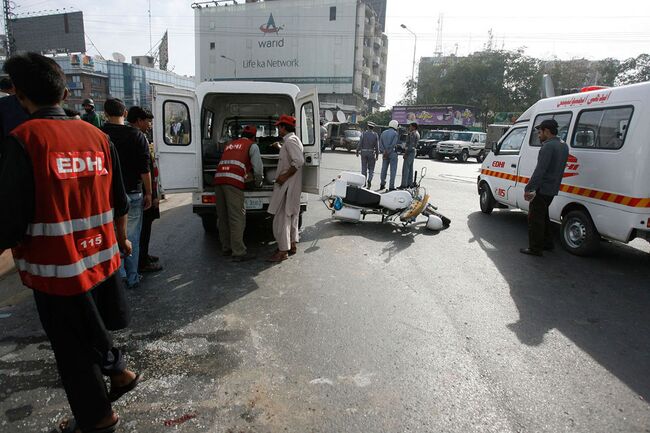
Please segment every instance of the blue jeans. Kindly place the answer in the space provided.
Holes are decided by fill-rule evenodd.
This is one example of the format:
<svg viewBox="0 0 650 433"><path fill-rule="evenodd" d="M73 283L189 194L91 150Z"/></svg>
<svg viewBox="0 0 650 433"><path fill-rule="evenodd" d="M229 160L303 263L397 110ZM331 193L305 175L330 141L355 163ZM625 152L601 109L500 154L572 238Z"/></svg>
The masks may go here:
<svg viewBox="0 0 650 433"><path fill-rule="evenodd" d="M127 225L127 239L132 243L132 253L129 257L124 257L121 263L119 271L120 277L125 278L129 287L139 282L138 270L140 234L142 226L143 208L143 193L128 194L129 203L129 207Z"/></svg>
<svg viewBox="0 0 650 433"><path fill-rule="evenodd" d="M389 189L394 189L396 175L398 162L398 156L396 152L391 152L388 157L382 155L382 167L380 176L380 180L381 186L385 186L386 180L386 174L387 176L389 165L390 167L390 174Z"/></svg>
<svg viewBox="0 0 650 433"><path fill-rule="evenodd" d="M414 180L414 162L416 154L415 151L405 154L403 164L401 184L401 187L408 187L412 185Z"/></svg>

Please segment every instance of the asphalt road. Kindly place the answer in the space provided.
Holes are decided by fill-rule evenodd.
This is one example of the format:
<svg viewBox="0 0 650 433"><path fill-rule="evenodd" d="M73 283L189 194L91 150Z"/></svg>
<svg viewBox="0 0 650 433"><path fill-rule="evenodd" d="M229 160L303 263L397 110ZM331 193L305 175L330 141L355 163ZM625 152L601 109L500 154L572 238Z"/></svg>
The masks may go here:
<svg viewBox="0 0 650 433"><path fill-rule="evenodd" d="M312 197L296 257L273 267L261 260L237 265L220 256L217 238L204 234L185 197L173 197L154 228L152 253L161 255L164 271L147 277L139 290L130 292L134 317L130 328L115 335L118 344L128 352L130 365L147 379L114 406L122 418L122 432L420 432L650 432L650 244L638 240L627 246L608 242L594 258L578 258L558 249L539 258L520 255L518 249L526 244L526 216L518 211L496 211L488 217L479 212L475 182L479 164L416 160L416 169L426 165L429 175L423 182L442 212L453 220L450 228L437 234L419 225L406 228L380 223L377 216L357 225L333 222L318 197ZM30 297L0 313L0 431L5 432L46 432L68 412L64 394L60 388L48 343L42 332ZM353 155L340 151L323 155L322 181L328 181L341 170L356 170L359 162ZM251 251L264 257L273 251L268 226L259 221L248 226L247 242Z"/></svg>

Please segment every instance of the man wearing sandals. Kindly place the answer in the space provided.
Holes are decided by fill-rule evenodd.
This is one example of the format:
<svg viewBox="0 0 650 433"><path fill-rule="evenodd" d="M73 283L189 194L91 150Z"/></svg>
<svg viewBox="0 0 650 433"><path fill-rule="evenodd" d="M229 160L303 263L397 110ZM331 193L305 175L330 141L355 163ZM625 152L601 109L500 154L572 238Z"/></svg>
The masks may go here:
<svg viewBox="0 0 650 433"><path fill-rule="evenodd" d="M284 140L280 148L279 159L273 193L269 205L268 212L274 215L273 224L273 233L279 249L267 260L271 262L279 262L296 253L296 244L299 239L300 198L302 189L302 167L304 163L303 145L295 133L296 119L288 115L281 115L275 125L279 127L279 134Z"/></svg>
<svg viewBox="0 0 650 433"><path fill-rule="evenodd" d="M122 180L117 152L105 134L85 121L68 118L60 104L67 95L65 74L53 59L33 53L10 57L3 66L15 84L17 98L30 115L29 119L14 130L0 145L0 194L3 204L0 210L0 251L11 246L16 266L24 285L33 289L37 311L54 353L59 374L74 417L61 423L60 431L72 433L112 433L120 421L110 404L137 385L140 376L127 369L123 355L114 345L108 331L125 328L129 320L128 305L118 273L121 250L126 256L132 252L126 233L127 198ZM103 376L110 376L111 388L107 391Z"/></svg>

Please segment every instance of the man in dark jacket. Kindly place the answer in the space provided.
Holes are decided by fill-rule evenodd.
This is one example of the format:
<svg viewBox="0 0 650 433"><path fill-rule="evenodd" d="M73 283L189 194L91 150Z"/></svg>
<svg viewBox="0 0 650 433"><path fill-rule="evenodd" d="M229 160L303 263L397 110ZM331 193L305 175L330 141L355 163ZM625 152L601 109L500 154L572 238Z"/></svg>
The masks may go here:
<svg viewBox="0 0 650 433"><path fill-rule="evenodd" d="M81 117L81 119L97 127L97 128L101 128L102 122L99 116L95 110L94 100L88 98L83 101L82 105L84 109L84 113Z"/></svg>
<svg viewBox="0 0 650 433"><path fill-rule="evenodd" d="M7 93L9 95L1 98L0 99L0 137L6 137L16 127L28 119L28 114L21 105L16 96L13 84L10 78L4 78L0 79L0 91Z"/></svg>
<svg viewBox="0 0 650 433"><path fill-rule="evenodd" d="M529 247L520 249L521 253L538 256L542 256L544 250L553 250L553 242L551 232L551 223L549 217L549 207L554 197L558 194L569 153L567 144L557 137L558 129L558 123L552 119L548 119L535 126L542 146L539 152L537 165L529 181L524 190L524 199L530 202L528 215L529 237Z"/></svg>

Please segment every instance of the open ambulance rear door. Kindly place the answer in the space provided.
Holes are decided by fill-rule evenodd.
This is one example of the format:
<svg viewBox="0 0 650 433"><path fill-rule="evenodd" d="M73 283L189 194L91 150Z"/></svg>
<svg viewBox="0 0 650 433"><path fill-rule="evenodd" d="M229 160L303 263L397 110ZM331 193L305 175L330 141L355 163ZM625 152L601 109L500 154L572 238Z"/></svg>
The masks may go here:
<svg viewBox="0 0 650 433"><path fill-rule="evenodd" d="M153 127L154 141L157 148L159 163L160 183L166 193L181 192L196 192L200 190L201 168L200 151L201 147L200 124L198 104L196 94L192 91L160 86L153 86L153 104L154 112Z"/></svg>
<svg viewBox="0 0 650 433"><path fill-rule="evenodd" d="M305 162L303 168L303 186L302 191L308 193L319 194L320 160L321 156L320 135L320 128L319 109L317 91L314 89L308 91L300 92L296 99L296 112L297 124L296 133L303 143Z"/></svg>

